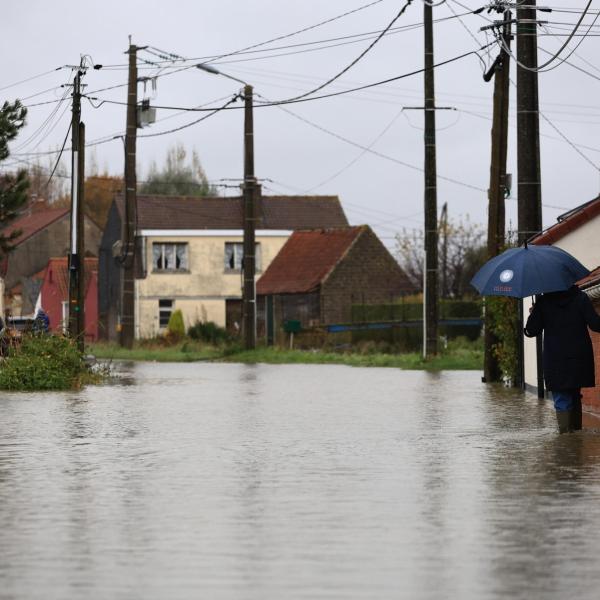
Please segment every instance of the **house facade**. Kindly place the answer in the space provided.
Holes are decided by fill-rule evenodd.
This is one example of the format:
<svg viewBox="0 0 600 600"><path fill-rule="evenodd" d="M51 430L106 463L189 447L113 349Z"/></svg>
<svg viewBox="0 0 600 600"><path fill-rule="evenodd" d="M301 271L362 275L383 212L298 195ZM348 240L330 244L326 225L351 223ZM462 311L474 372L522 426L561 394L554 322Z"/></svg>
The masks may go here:
<svg viewBox="0 0 600 600"><path fill-rule="evenodd" d="M556 246L570 253L589 269L594 270L600 263L600 196L558 217L557 223L553 225L532 239L530 243ZM524 345L524 376L526 390L537 391L537 355L535 338L525 338ZM527 297L524 301L523 315L527 315L531 304L531 299Z"/></svg>
<svg viewBox="0 0 600 600"><path fill-rule="evenodd" d="M178 309L182 311L186 328L199 321L211 321L234 332L240 329L241 319L243 233L242 228L242 198L200 198L147 196L137 195L136 274L134 289L135 338L151 338L164 332L172 312ZM257 278L267 268L294 230L324 224L336 227L347 226L347 220L338 198L333 196L265 196L260 198L257 208L256 233ZM120 263L121 231L123 220L123 202L120 197L112 205L100 249L99 276L99 294L100 336L116 342L120 328L122 267Z"/></svg>
<svg viewBox="0 0 600 600"><path fill-rule="evenodd" d="M388 303L391 299L416 290L396 261L368 225L352 227L299 231L293 233L277 256L257 283L258 306L263 308L267 321L266 330L276 338L285 321L299 321L302 328L352 322L352 305L359 303L368 304Z"/></svg>
<svg viewBox="0 0 600 600"><path fill-rule="evenodd" d="M14 248L2 262L0 271L5 280L5 289L4 296L5 310L14 316L32 315L42 281L42 276L50 258L58 256L67 256L69 247L70 231L70 210L65 208L53 209L42 208L28 211L3 229L2 233L7 236L16 231L20 231L20 236L13 241ZM84 222L84 230L86 254L97 257L102 233L98 225L86 216Z"/></svg>
<svg viewBox="0 0 600 600"><path fill-rule="evenodd" d="M66 333L68 328L69 312L69 282L68 259L64 257L50 259L44 272L38 300L35 308L43 308L49 318L51 332ZM94 257L87 257L84 263L84 333L86 342L95 342L98 338L98 259Z"/></svg>

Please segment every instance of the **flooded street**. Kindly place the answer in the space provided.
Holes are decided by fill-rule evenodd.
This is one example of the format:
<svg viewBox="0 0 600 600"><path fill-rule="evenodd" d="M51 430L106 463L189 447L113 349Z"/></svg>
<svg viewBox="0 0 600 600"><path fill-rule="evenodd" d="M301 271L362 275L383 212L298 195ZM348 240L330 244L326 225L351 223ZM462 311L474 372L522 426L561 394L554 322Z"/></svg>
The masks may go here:
<svg viewBox="0 0 600 600"><path fill-rule="evenodd" d="M185 599L393 599L597 598L600 584L600 435L590 431L558 437L550 402L480 383L481 372L431 373L335 366L199 364L151 364L121 365L121 383L89 388L79 393L3 394L0 403L0 598Z"/></svg>

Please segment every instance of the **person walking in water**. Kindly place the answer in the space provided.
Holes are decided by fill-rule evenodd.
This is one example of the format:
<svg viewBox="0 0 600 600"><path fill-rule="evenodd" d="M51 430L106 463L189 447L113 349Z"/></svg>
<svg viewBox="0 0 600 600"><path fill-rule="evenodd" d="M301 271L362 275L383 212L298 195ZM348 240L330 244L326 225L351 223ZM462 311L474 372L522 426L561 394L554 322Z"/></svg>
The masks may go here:
<svg viewBox="0 0 600 600"><path fill-rule="evenodd" d="M575 285L566 291L546 293L538 297L531 311L524 330L525 336L534 337L544 332L543 355L544 377L547 389L551 391L558 423L559 433L580 430L582 426L581 401L581 387L595 387L595 367L593 349L587 327L596 332L600 332L600 318L587 295Z"/></svg>

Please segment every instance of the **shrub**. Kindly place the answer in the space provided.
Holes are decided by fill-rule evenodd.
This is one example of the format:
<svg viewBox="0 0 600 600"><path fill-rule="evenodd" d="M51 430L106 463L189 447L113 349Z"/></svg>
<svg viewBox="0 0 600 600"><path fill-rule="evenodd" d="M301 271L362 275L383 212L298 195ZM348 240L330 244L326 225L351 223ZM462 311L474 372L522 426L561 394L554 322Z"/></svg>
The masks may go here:
<svg viewBox="0 0 600 600"><path fill-rule="evenodd" d="M198 321L188 329L188 336L196 340L200 340L215 345L230 342L231 338L230 334L223 328L211 321L205 322L200 322Z"/></svg>
<svg viewBox="0 0 600 600"><path fill-rule="evenodd" d="M61 336L45 335L27 335L22 338L20 345L11 350L10 354L3 362L0 367L0 389L25 391L46 390L64 390L80 387L84 381L94 379L74 341Z"/></svg>
<svg viewBox="0 0 600 600"><path fill-rule="evenodd" d="M178 340L184 337L185 333L185 329L182 312L182 311L178 309L173 311L169 319L167 327L167 335L172 338Z"/></svg>

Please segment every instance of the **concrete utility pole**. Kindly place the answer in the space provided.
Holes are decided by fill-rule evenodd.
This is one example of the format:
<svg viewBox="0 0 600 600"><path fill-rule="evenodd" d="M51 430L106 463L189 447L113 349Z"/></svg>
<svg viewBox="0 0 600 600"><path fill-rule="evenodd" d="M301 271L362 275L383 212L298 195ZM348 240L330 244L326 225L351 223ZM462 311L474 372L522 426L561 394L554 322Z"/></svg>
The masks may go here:
<svg viewBox="0 0 600 600"><path fill-rule="evenodd" d="M424 118L425 122L424 140L425 144L425 192L424 203L425 255L423 300L424 298L424 328L423 351L425 358L436 355L438 351L438 252L436 162L435 96L434 91L434 54L432 8L426 1L424 7L424 36L425 70L424 74L425 106Z"/></svg>
<svg viewBox="0 0 600 600"><path fill-rule="evenodd" d="M125 190L124 221L122 231L123 242L122 249L123 256L122 261L123 272L122 285L120 345L132 349L134 338L134 316L135 256L136 214L137 208L136 189L137 185L136 176L137 99L137 47L130 44L128 51L129 57L129 65L125 149Z"/></svg>
<svg viewBox="0 0 600 600"><path fill-rule="evenodd" d="M246 349L254 349L256 345L256 309L255 286L255 272L256 268L255 245L256 201L257 185L254 170L253 88L251 85L244 85L244 173L243 196L243 219L244 223L243 234L243 321L244 343Z"/></svg>
<svg viewBox="0 0 600 600"><path fill-rule="evenodd" d="M85 127L81 120L81 77L84 71L82 62L75 76L73 86L73 99L71 128L72 142L71 165L71 210L70 233L69 266L69 317L68 330L70 337L76 339L79 349L83 352L84 346L84 244L83 227L84 223L83 204L84 182L85 173L84 169Z"/></svg>
<svg viewBox="0 0 600 600"><path fill-rule="evenodd" d="M497 58L489 71L483 77L487 81L494 77L493 119L491 137L491 159L489 195L487 253L489 260L504 251L505 237L505 199L507 190L506 181L506 170L508 139L510 80L510 65L511 23L512 16L510 11L505 10L502 31L503 45ZM491 316L487 312L485 316L484 353L484 382L501 381L501 373L498 361L493 352L493 346L498 343L498 338L493 334Z"/></svg>
<svg viewBox="0 0 600 600"><path fill-rule="evenodd" d="M541 179L540 172L539 115L537 60L537 33L536 0L529 0L524 7L517 6L517 58L519 63L517 67L517 135L518 157L518 240L520 244L542 229ZM544 390L542 366L542 339L539 335L536 341L537 349L537 371L538 397L544 397ZM521 374L519 384L524 387L524 342L521 336L519 362ZM521 332L523 319L522 310L522 302L520 302L521 312Z"/></svg>

